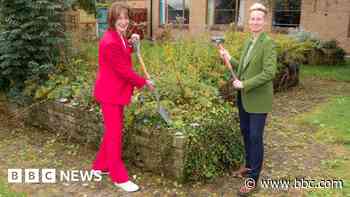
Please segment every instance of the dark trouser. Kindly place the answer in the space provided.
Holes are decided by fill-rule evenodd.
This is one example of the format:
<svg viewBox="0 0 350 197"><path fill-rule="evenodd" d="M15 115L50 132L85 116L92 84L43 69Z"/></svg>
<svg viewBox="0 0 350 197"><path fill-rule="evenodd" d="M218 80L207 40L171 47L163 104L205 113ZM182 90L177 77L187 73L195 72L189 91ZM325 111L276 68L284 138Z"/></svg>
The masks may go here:
<svg viewBox="0 0 350 197"><path fill-rule="evenodd" d="M248 171L248 178L252 178L256 181L258 180L262 167L264 150L263 139L263 134L267 113L249 113L244 110L242 102L240 92L237 98L237 104L239 111L240 127L243 137L245 149L245 153L246 167L252 169Z"/></svg>

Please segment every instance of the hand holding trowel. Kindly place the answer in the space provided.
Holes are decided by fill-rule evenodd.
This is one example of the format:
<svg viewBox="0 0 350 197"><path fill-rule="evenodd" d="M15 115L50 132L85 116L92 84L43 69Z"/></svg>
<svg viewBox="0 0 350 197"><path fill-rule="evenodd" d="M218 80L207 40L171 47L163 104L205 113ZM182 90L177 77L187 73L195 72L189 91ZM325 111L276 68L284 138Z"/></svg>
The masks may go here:
<svg viewBox="0 0 350 197"><path fill-rule="evenodd" d="M212 42L214 42L219 50L225 50L222 44L224 43L224 37L220 36L214 36L211 38ZM238 80L238 79L234 71L230 62L227 58L224 57L223 59L226 66L227 66L231 73L232 77L234 80Z"/></svg>
<svg viewBox="0 0 350 197"><path fill-rule="evenodd" d="M168 124L172 123L171 122L171 118L170 120L169 114L166 109L161 106L160 103L160 96L158 91L155 87L153 92L157 102L157 110L160 115L164 121ZM147 79L151 81L150 78L151 80L149 73L148 73L142 57L141 55L140 46L140 40L138 39L136 40L134 40L133 44L138 60L141 65L141 68L146 78Z"/></svg>

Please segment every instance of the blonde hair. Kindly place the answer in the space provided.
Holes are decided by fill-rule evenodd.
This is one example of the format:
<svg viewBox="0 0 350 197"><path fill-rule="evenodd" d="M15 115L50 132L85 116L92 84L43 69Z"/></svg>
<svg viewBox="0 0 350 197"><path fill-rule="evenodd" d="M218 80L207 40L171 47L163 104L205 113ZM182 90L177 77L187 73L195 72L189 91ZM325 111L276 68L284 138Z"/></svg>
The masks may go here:
<svg viewBox="0 0 350 197"><path fill-rule="evenodd" d="M267 10L265 6L263 4L259 3L255 3L250 7L249 11L251 12L256 11L260 11L264 13L266 16L267 14Z"/></svg>

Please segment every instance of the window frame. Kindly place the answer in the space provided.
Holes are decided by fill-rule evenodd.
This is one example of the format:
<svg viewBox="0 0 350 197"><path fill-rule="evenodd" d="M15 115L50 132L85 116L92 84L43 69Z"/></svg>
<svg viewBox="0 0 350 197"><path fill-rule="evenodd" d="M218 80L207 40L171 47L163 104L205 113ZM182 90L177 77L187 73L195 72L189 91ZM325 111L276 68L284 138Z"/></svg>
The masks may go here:
<svg viewBox="0 0 350 197"><path fill-rule="evenodd" d="M302 0L298 0L299 2L299 9L290 9L291 5L290 4L288 9L276 9L278 1L275 2L273 11L272 16L272 27L275 28L297 28L300 26L301 20L301 12ZM276 21L276 17L277 19L276 13L289 13L290 16L295 17L295 16L292 16L294 12L295 14L296 12L296 17L299 19L298 23L277 23ZM291 0L287 0L285 1L289 1ZM296 0L292 0L294 1Z"/></svg>
<svg viewBox="0 0 350 197"><path fill-rule="evenodd" d="M239 20L239 16L241 0L232 0L232 8L215 8L215 4L217 0L212 0L212 2L209 1L211 0L207 0L206 3L207 3L206 14L206 23L210 28L212 30L223 30L227 29L228 26L233 23L237 24ZM232 19L232 21L228 23L217 23L216 18L218 13L220 13L221 12L233 12ZM214 4L212 8L209 7L211 6L210 3ZM238 2L238 5L236 5L236 2ZM238 15L236 19L236 17L237 13Z"/></svg>
<svg viewBox="0 0 350 197"><path fill-rule="evenodd" d="M168 1L172 1L170 0L160 0L159 3L160 1L159 10L160 8L159 21L159 26L162 27L167 26L165 25L170 25L173 27L183 27L188 28L188 26L190 22L190 6L186 7L186 3L190 3L190 0L181 0L182 2L182 10L181 8L182 14L182 18L185 18L185 22L183 23L175 23L173 22L177 20L169 20L169 8L168 10L169 5ZM187 14L186 16L186 12L187 10ZM186 19L187 17L187 21ZM162 7L163 6L165 7Z"/></svg>

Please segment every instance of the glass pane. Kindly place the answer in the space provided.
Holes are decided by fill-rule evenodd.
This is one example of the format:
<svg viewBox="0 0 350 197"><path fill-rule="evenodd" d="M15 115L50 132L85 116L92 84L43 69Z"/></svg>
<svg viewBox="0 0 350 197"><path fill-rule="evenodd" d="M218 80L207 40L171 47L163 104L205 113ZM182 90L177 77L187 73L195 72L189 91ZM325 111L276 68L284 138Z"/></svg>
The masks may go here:
<svg viewBox="0 0 350 197"><path fill-rule="evenodd" d="M296 11L283 11L279 12L275 12L275 16L274 25L277 26L295 27L299 25L300 23L300 12Z"/></svg>
<svg viewBox="0 0 350 197"><path fill-rule="evenodd" d="M168 8L169 12L171 10L183 10L184 6L183 4L183 0L169 0L167 1L168 3Z"/></svg>
<svg viewBox="0 0 350 197"><path fill-rule="evenodd" d="M215 0L215 8L218 9L235 9L235 4L236 0Z"/></svg>
<svg viewBox="0 0 350 197"><path fill-rule="evenodd" d="M301 1L299 0L276 0L274 15L273 25L276 26L292 27L296 27L299 26L300 22L300 18L301 10L300 12L301 6Z"/></svg>
<svg viewBox="0 0 350 197"><path fill-rule="evenodd" d="M276 0L275 6L275 10L282 11L282 10L286 11L291 10L300 10L301 8L301 0Z"/></svg>
<svg viewBox="0 0 350 197"><path fill-rule="evenodd" d="M182 18L183 18L183 10L168 10L168 20L171 24L172 23L174 22L175 23L178 18L178 20Z"/></svg>
<svg viewBox="0 0 350 197"><path fill-rule="evenodd" d="M215 20L214 18L215 24L228 24L234 22L235 11L233 10L216 10L215 13Z"/></svg>
<svg viewBox="0 0 350 197"><path fill-rule="evenodd" d="M228 24L234 22L235 18L235 16L236 0L213 0L215 1L214 6L215 9L213 18L214 22L214 24ZM208 6L210 6L209 4ZM210 22L210 19L209 20Z"/></svg>
<svg viewBox="0 0 350 197"><path fill-rule="evenodd" d="M179 23L188 24L189 22L189 1L187 0L186 1L182 0L168 0L168 22L171 23Z"/></svg>

